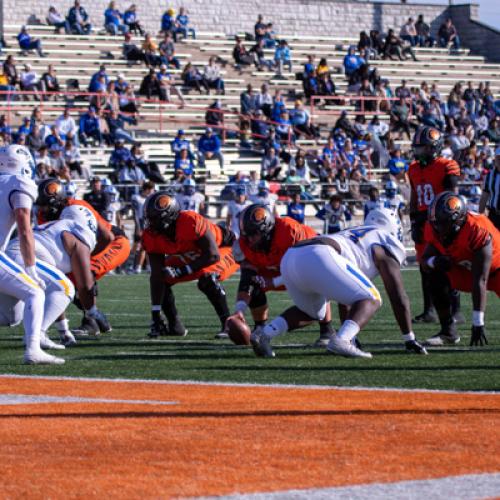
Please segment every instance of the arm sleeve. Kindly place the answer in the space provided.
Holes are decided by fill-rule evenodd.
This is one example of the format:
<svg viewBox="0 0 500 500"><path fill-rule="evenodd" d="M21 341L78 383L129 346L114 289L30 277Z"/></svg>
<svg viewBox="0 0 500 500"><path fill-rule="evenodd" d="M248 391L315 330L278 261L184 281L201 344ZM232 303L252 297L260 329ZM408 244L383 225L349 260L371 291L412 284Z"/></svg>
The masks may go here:
<svg viewBox="0 0 500 500"><path fill-rule="evenodd" d="M20 208L26 208L31 209L33 205L33 198L26 193L20 191L16 191L10 194L10 204L14 210Z"/></svg>

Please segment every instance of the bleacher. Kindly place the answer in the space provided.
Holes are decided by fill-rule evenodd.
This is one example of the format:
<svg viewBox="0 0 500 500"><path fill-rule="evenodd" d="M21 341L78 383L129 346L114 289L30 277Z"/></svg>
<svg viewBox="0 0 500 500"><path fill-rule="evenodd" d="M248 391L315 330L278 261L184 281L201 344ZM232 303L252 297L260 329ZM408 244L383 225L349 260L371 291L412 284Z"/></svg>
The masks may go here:
<svg viewBox="0 0 500 500"><path fill-rule="evenodd" d="M211 55L217 55L228 61L223 70L226 91L224 96L200 95L196 92L185 92L186 107L179 109L175 95L172 103L149 102L141 104L139 125L133 128L137 140L141 142L147 156L158 163L164 173L171 174L173 161L169 143L179 128L185 129L188 138L196 139L203 127L206 107L216 98L221 100L224 108L234 113L225 116L225 127L238 130L239 95L250 82L256 90L264 83L269 83L271 93L280 88L292 107L294 99L302 95L302 82L295 79L295 73L301 72L307 55L314 54L316 58L325 57L334 72L333 77L339 94L344 94L348 86L343 74L342 61L348 46L357 43L357 39L331 36L299 37L279 35L288 40L292 53L293 73L284 73L285 79L276 79L274 73L257 71L252 67L241 71L234 67L231 55L235 37L217 33L199 32L196 40L182 40L175 46L182 65L189 61L202 70ZM100 64L105 64L111 80L121 73L137 90L147 70L144 64L129 64L121 57L122 37L97 34L91 36L55 34L53 27L41 25L27 26L31 35L41 39L47 57L42 59L33 53L21 53L16 38L20 26L5 25L5 39L10 46L4 54L14 54L19 69L22 64L29 63L41 77L49 64L53 64L63 91L69 79L78 79L82 92L86 91L91 75L97 71ZM383 78L389 78L393 90L405 78L408 87L419 86L422 81L437 84L444 98L457 81L480 83L488 80L496 97L500 96L500 65L486 62L483 57L471 55L466 48L454 54L443 48L415 48L418 61L373 60L369 63L378 69ZM230 137L223 146L225 165L221 172L217 162L207 161L207 171L201 173L207 180L207 195L215 197L230 175L239 170L260 170L261 155L258 151L240 149L238 140ZM13 128L17 128L24 116L29 116L34 105L40 106L46 121L51 124L60 114L67 100L61 95L50 101L16 100L2 103L0 113L9 115ZM81 148L82 159L95 174L108 175L107 163L111 148ZM312 115L313 120L324 131L330 128L342 110L346 110L350 117L354 119L354 105L325 106L329 113L315 111ZM72 101L72 114L76 121L80 111L89 105L82 95ZM308 149L322 147L321 142L298 140L296 146ZM132 40L140 47L142 40L135 36ZM168 70L179 78L180 70ZM268 50L268 58L273 59L273 50ZM378 113L381 119L388 120L388 116ZM402 146L408 146L407 142L401 141Z"/></svg>

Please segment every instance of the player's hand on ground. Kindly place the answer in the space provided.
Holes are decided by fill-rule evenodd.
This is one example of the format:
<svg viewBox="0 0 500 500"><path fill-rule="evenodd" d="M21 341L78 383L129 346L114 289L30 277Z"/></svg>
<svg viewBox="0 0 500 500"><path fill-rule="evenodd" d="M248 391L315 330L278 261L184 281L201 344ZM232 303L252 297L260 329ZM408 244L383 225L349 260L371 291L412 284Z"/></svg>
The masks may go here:
<svg viewBox="0 0 500 500"><path fill-rule="evenodd" d="M488 341L486 336L485 327L483 326L472 326L471 331L470 347L471 346L483 346L488 344Z"/></svg>

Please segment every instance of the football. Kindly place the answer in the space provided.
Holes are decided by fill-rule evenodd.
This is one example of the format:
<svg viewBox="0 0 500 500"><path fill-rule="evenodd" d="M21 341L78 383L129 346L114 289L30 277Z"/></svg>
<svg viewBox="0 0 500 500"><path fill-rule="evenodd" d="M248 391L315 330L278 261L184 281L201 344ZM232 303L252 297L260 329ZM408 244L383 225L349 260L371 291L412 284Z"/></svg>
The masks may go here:
<svg viewBox="0 0 500 500"><path fill-rule="evenodd" d="M233 343L237 345L250 345L250 339L251 331L249 326L245 320L235 315L228 318L226 325L228 334Z"/></svg>

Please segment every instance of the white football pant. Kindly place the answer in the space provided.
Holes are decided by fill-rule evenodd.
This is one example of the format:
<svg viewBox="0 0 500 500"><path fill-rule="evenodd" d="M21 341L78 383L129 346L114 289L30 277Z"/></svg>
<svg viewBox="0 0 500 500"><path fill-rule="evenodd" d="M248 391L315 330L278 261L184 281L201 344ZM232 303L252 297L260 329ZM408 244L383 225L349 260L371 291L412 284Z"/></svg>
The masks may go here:
<svg viewBox="0 0 500 500"><path fill-rule="evenodd" d="M369 279L354 265L350 263L330 246L323 244L313 244L289 249L285 254L280 265L282 277L288 293L296 306L311 317L320 320L325 319L327 303L332 300L344 305L351 305L361 300L381 300L379 292Z"/></svg>

